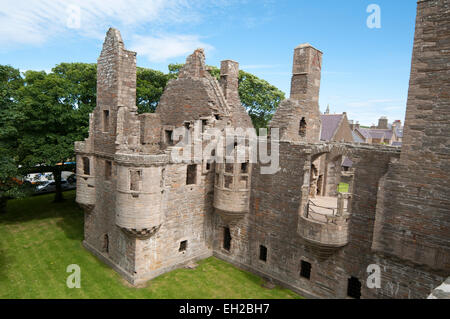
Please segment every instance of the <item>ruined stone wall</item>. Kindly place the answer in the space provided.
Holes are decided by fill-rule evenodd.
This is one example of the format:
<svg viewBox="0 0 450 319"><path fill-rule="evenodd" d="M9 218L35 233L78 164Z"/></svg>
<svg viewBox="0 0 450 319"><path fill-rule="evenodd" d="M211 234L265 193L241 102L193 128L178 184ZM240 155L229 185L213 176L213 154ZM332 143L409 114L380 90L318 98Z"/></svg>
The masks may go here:
<svg viewBox="0 0 450 319"><path fill-rule="evenodd" d="M164 220L158 230L150 238L137 241L136 246L136 254L135 283L139 283L176 268L191 260L206 258L212 255L211 239L211 219L213 210L212 205L212 199L213 171L203 174L201 165L197 165L197 179L196 184L186 185L187 164L170 164L164 166L162 181L164 191L163 210ZM188 242L185 251L180 251L180 244L183 240Z"/></svg>
<svg viewBox="0 0 450 319"><path fill-rule="evenodd" d="M77 152L78 156L89 155L91 170L89 178L83 174L81 167L77 167L78 178L86 179L89 192L95 199L95 204L85 211L85 238L83 244L96 255L113 265L122 274L132 273L134 268L135 252L135 239L127 237L116 225L116 212L117 166L115 162L115 152L119 148L126 152L134 151L137 147L138 141L139 123L136 123L135 113L137 109L135 104L136 88L136 54L124 49L123 41L118 30L110 29L106 36L101 55L98 60L97 89L97 105L91 117L89 138L85 142L78 145ZM82 194L77 190L77 201L83 198Z"/></svg>
<svg viewBox="0 0 450 319"><path fill-rule="evenodd" d="M145 113L139 115L141 132L140 133L140 142L142 146L142 153L151 154L155 154L160 153L162 146L162 129L161 122L159 114L153 113Z"/></svg>
<svg viewBox="0 0 450 319"><path fill-rule="evenodd" d="M216 217L214 227L214 254L218 257L290 288L308 297L347 298L348 279L352 276L359 279L362 284L362 298L424 298L442 278L387 257L376 254L371 250L378 189L391 161L399 158L399 151L393 148L381 147L323 144L317 146L287 143L282 142L280 146L280 172L274 175L261 175L259 164L253 168L250 212L242 219L229 225L223 223L220 218ZM323 249L307 242L300 236L297 228L302 197L302 188L306 168L313 154L327 152L334 158L338 153L350 157L355 164L355 189L351 206L351 217L349 227L349 243L342 248L331 250ZM365 285L368 276L367 267L371 264L381 265L382 273L382 289L370 289ZM223 249L223 227L230 227L232 240L230 252ZM300 274L301 261L308 261L312 266L310 279L302 278ZM258 260L260 245L264 245L268 251L267 261Z"/></svg>
<svg viewBox="0 0 450 319"><path fill-rule="evenodd" d="M411 262L426 269L431 268L437 273L447 275L450 271L450 183L449 173L450 169L450 127L449 123L450 113L450 67L448 63L450 48L449 36L450 28L450 1L446 0L419 1L418 6L410 83L403 144L400 162L392 165L386 178L383 201L380 201L377 213L376 233L373 248L377 251Z"/></svg>
<svg viewBox="0 0 450 319"><path fill-rule="evenodd" d="M320 142L321 123L319 107L318 103L320 86L322 59L322 53L308 44L304 44L295 48L293 62L293 74L291 82L291 91L290 98L281 102L269 125L272 128L280 128L280 140L297 141L302 141L311 143Z"/></svg>
<svg viewBox="0 0 450 319"><path fill-rule="evenodd" d="M155 112L160 115L161 123L164 126L182 127L186 121L193 121L216 116L217 119L231 116L224 96L216 79L211 76L207 70L203 50L198 49L191 55L187 58L186 63L180 71L178 79L170 80L166 87Z"/></svg>

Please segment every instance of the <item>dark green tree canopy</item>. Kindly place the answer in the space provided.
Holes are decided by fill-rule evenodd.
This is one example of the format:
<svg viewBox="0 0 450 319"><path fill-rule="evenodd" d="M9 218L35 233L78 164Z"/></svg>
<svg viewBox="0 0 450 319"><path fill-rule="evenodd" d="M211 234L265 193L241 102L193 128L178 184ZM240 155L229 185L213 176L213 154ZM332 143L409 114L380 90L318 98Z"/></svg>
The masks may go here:
<svg viewBox="0 0 450 319"><path fill-rule="evenodd" d="M23 194L23 190L18 182L15 178L19 175L18 168L19 162L15 151L17 147L18 132L15 125L18 121L22 120L21 114L17 111L18 101L17 92L23 85L23 80L19 71L10 66L0 65L0 213L4 211L6 206L6 202L8 198L17 197Z"/></svg>
<svg viewBox="0 0 450 319"><path fill-rule="evenodd" d="M160 98L168 81L170 77L170 74L165 74L159 71L146 68L138 67L137 70L137 78L136 101L138 108L138 113L155 112L157 106Z"/></svg>

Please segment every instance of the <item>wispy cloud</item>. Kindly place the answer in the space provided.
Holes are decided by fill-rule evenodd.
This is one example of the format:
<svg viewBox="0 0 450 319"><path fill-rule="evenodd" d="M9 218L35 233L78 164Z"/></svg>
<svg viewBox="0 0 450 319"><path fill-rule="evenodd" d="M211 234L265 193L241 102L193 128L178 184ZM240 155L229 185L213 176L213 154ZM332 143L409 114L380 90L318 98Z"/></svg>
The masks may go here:
<svg viewBox="0 0 450 319"><path fill-rule="evenodd" d="M133 42L139 39L145 42L134 47L140 47L151 60L162 60L186 53L186 48L201 46L207 48L211 46L202 42L199 35L191 34L173 34L171 38L155 35L151 30L158 30L162 26L201 21L202 0L193 1L183 0L107 0L24 0L18 1L0 0L0 47L4 48L20 45L42 45L55 38L61 39L75 36L79 36L98 39L103 39L106 31L111 26L121 29L125 35L124 40L128 37L133 38ZM213 4L206 2L204 6L220 5L220 1ZM150 53L150 48L160 52ZM169 48L163 48L166 44Z"/></svg>
<svg viewBox="0 0 450 319"><path fill-rule="evenodd" d="M141 55L146 56L151 62L161 62L173 58L186 55L193 52L196 48L203 48L207 51L214 48L210 45L201 41L199 36L189 35L174 35L152 36L139 36L135 35L131 47L132 50L137 52Z"/></svg>

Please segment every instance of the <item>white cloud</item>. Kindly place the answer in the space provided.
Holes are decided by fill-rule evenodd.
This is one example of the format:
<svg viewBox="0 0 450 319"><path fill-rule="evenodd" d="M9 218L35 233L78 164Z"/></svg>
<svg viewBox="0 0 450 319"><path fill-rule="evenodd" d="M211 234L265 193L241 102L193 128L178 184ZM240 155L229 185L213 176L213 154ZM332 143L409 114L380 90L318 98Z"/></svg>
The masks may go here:
<svg viewBox="0 0 450 319"><path fill-rule="evenodd" d="M134 47L138 49L138 53L146 55L153 61L160 61L179 55L183 55L199 46L207 49L212 47L199 40L201 36L195 35L185 35L155 36L153 31L165 26L190 22L198 22L201 18L201 11L208 6L219 6L221 2L206 3L202 0L106 0L22 0L18 1L0 0L0 46L4 50L11 46L24 45L41 45L57 37L60 42L62 38L80 36L102 40L110 26L120 29L125 41L129 38L133 39ZM145 33L145 37L136 35Z"/></svg>
<svg viewBox="0 0 450 319"><path fill-rule="evenodd" d="M136 35L133 38L131 49L140 55L145 56L152 62L162 62L168 59L186 55L191 53L198 48L204 48L206 51L214 49L212 46L201 41L199 36L193 35L173 35L151 36L140 36Z"/></svg>

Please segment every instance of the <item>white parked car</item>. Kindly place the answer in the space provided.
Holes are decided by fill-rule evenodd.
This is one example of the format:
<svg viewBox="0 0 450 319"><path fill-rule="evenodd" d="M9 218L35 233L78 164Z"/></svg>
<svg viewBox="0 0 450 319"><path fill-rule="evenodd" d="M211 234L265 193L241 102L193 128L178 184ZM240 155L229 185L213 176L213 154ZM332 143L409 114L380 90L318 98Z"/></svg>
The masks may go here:
<svg viewBox="0 0 450 319"><path fill-rule="evenodd" d="M55 192L56 190L56 182L54 181L49 181L44 183L37 186L36 189L35 193L37 194L41 194ZM77 188L76 187L76 185L72 183L72 184L67 182L66 180L61 180L61 185L62 191L68 190Z"/></svg>

